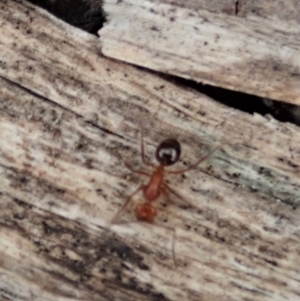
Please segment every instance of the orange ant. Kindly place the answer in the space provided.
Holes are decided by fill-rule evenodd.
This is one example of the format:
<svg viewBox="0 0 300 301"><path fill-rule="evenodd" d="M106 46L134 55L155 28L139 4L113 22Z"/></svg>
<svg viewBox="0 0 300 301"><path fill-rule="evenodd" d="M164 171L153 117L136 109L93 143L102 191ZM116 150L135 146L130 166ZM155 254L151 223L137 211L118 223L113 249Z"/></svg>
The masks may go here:
<svg viewBox="0 0 300 301"><path fill-rule="evenodd" d="M157 148L155 153L156 159L159 163L158 166L146 161L145 157L145 153L143 139L143 135L141 138L141 153L142 161L144 164L153 168L153 172L151 174L143 170L135 170L126 161L125 165L131 172L150 177L148 184L139 186L127 199L123 205L112 219L111 223L115 223L120 214L125 210L131 200L138 192L142 191L145 201L135 207L135 215L138 221L152 222L157 214L157 210L153 207L152 202L156 201L162 193L170 203L169 193L173 193L177 197L192 206L194 205L191 204L169 186L164 180L165 174L181 174L197 167L202 162L208 158L211 154L220 147L215 148L205 156L196 161L197 162L185 169L170 171L165 170L165 167L173 165L180 159L181 149L180 143L176 139L170 138L161 142ZM176 266L174 251L175 239L175 228L165 227L174 231L172 247L173 261Z"/></svg>

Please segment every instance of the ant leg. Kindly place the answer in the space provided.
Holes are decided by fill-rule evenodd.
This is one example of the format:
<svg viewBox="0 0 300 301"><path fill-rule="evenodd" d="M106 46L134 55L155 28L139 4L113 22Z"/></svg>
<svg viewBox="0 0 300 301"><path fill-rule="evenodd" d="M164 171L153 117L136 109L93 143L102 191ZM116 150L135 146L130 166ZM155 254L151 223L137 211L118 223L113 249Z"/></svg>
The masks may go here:
<svg viewBox="0 0 300 301"><path fill-rule="evenodd" d="M153 164L152 164L146 160L145 155L144 143L143 138L143 131L141 131L141 155L143 164L147 166L152 166L153 168Z"/></svg>
<svg viewBox="0 0 300 301"><path fill-rule="evenodd" d="M139 188L135 190L127 199L119 210L112 219L110 223L110 224L114 224L119 216L124 210L128 205L130 201L133 197L136 194L144 188L144 185L142 185L138 187Z"/></svg>
<svg viewBox="0 0 300 301"><path fill-rule="evenodd" d="M204 161L213 153L221 146L219 146L215 148L205 156L201 158L192 165L185 169L174 171L167 171L167 173L172 174L180 174L190 170L196 168L197 166L198 165Z"/></svg>
<svg viewBox="0 0 300 301"><path fill-rule="evenodd" d="M177 267L175 255L175 243L176 235L175 228L170 227L166 226L163 227L165 227L173 232L172 241L172 256L175 267ZM167 187L161 187L161 191L166 198L168 202L172 202L169 195L169 190L168 192Z"/></svg>
<svg viewBox="0 0 300 301"><path fill-rule="evenodd" d="M148 177L152 176L147 172L142 170L136 170L131 167L129 163L125 161L124 164L131 172L140 174L141 175L150 176Z"/></svg>
<svg viewBox="0 0 300 301"><path fill-rule="evenodd" d="M169 195L169 191L168 190L167 191L165 187L161 187L160 190L163 194L168 202L171 203L172 202Z"/></svg>
<svg viewBox="0 0 300 301"><path fill-rule="evenodd" d="M162 187L166 189L173 194L178 198L189 205L193 207L196 207L193 204L188 201L182 196L177 192L170 187L169 185L164 182L162 185L164 186ZM171 199L169 198L168 198L169 200ZM162 191L164 194L163 190Z"/></svg>
<svg viewBox="0 0 300 301"><path fill-rule="evenodd" d="M172 228L173 232L172 243L172 256L175 268L176 266L177 268L175 253L175 243L176 235L175 228Z"/></svg>
<svg viewBox="0 0 300 301"><path fill-rule="evenodd" d="M167 229L173 232L172 239L172 257L174 264L175 267L177 267L175 253L175 244L176 236L176 232L174 227L170 227L165 225L157 225L156 223L156 225Z"/></svg>
<svg viewBox="0 0 300 301"><path fill-rule="evenodd" d="M142 161L144 165L154 167L154 165L147 161L145 157L145 152L143 138L143 133L141 133L141 155ZM128 162L124 161L124 164L131 172L141 174L139 175L151 176L148 172L141 170L136 170L133 168L131 166Z"/></svg>

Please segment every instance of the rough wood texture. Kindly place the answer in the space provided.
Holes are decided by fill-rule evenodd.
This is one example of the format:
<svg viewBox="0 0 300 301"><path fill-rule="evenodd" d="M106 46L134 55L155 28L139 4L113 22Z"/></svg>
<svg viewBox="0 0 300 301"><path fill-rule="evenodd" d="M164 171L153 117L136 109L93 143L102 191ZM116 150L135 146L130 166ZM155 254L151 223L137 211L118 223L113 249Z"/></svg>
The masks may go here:
<svg viewBox="0 0 300 301"><path fill-rule="evenodd" d="M298 300L300 295L300 233L299 208L300 186L299 171L300 149L300 133L297 127L257 115L252 116L225 107L192 90L187 89L144 71L101 57L98 39L63 23L25 2L9 1L1 2L0 17L0 205L0 298L6 300L123 300L203 300L208 301L223 300ZM225 143L206 163L180 177L169 177L170 184L195 205L190 207L174 197L174 203L165 207L163 198L157 205L159 212L155 225L134 222L133 211L129 210L122 215L122 220L130 223L110 226L109 221L127 197L144 179L131 174L123 165L124 159L140 166L139 136L141 127L145 128L148 157L152 160L155 147L163 138L175 136L183 146L182 160L177 167L190 164L214 146ZM174 267L171 254L172 232L167 227L175 228L177 238L175 250L178 266Z"/></svg>
<svg viewBox="0 0 300 301"><path fill-rule="evenodd" d="M249 13L250 5L245 3L246 8L242 10L242 15L248 15L247 19L225 13L212 12L201 1L197 10L194 3L185 7L181 6L182 1L140 0L105 0L104 9L108 16L108 22L99 32L104 55L162 72L217 86L296 104L300 104L300 68L299 51L300 47L299 23L292 18L284 19L277 16L284 16L285 10L278 6L283 12L265 17L267 9L261 4L264 9L262 17ZM291 0L283 3L292 3L296 2Z"/></svg>
<svg viewBox="0 0 300 301"><path fill-rule="evenodd" d="M184 1L178 0L164 0L159 3L164 3L172 5L176 5L177 7L181 7L196 10L202 9L207 10L211 12L226 13L224 14L235 15L236 13L236 9L237 1L235 0L221 0L223 1L215 0L188 0Z"/></svg>
<svg viewBox="0 0 300 301"><path fill-rule="evenodd" d="M282 20L290 21L294 21L299 24L300 18L299 20L300 10L300 2L292 0L251 0L238 0L238 15L243 17L251 15L255 15L264 18L272 17L276 17Z"/></svg>

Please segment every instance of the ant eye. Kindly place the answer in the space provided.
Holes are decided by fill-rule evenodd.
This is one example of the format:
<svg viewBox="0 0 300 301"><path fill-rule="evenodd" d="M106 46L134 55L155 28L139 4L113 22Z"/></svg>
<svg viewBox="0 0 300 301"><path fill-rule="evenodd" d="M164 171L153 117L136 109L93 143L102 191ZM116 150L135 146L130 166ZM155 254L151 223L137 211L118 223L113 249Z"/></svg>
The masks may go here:
<svg viewBox="0 0 300 301"><path fill-rule="evenodd" d="M181 147L178 141L174 139L167 139L160 143L156 150L156 158L161 165L167 166L171 165L177 162L179 159L181 152Z"/></svg>

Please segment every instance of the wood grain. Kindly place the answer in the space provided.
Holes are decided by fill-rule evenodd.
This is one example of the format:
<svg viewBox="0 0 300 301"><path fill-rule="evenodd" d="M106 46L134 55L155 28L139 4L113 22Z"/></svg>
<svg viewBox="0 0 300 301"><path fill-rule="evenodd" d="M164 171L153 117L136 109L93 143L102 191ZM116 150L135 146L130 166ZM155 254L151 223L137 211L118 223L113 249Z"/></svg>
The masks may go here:
<svg viewBox="0 0 300 301"><path fill-rule="evenodd" d="M299 77L300 73L299 48L300 43L299 34L299 22L292 18L286 19L278 18L284 13L266 16L266 9L262 10L263 17L248 13L249 4L241 2L241 16L247 15L247 19L227 13L228 9L212 11L205 5L200 0L198 9L194 8L196 4L183 6L174 1L148 0L105 0L104 9L108 16L108 21L99 32L103 55L161 72L216 86L300 105L300 92ZM287 1L291 6L294 1Z"/></svg>
<svg viewBox="0 0 300 301"><path fill-rule="evenodd" d="M290 0L287 1L283 0L238 0L238 15L241 16L246 17L250 15L254 15L263 18L268 18L270 17L279 19L286 22L293 21L299 23L300 4L298 1Z"/></svg>
<svg viewBox="0 0 300 301"><path fill-rule="evenodd" d="M205 300L298 300L300 293L299 255L300 251L299 211L300 182L299 178L300 136L298 127L258 115L253 116L225 107L198 93L149 72L102 57L98 39L63 23L46 13L22 1L2 1L0 13L0 157L0 297L5 300ZM187 166L217 145L222 145L204 164L180 177L167 177L170 184L195 206L189 206L174 197L174 203L166 206L164 198L155 205L159 212L154 225L135 222L132 207L142 199L139 195L121 218L122 224L110 225L110 221L130 193L147 180L130 173L123 164L125 160L137 167L141 166L139 145L141 127L145 132L147 157L153 161L155 148L162 139L172 136L179 140L182 146L182 158L176 168ZM178 264L176 269L172 260L172 230L176 231L175 253Z"/></svg>

